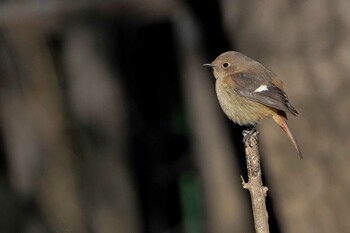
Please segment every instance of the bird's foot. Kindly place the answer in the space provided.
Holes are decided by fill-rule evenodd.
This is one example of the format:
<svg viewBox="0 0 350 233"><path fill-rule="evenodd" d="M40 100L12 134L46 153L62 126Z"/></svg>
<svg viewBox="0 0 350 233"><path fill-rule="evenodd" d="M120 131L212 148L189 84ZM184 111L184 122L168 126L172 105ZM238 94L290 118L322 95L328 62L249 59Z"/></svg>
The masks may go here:
<svg viewBox="0 0 350 233"><path fill-rule="evenodd" d="M254 125L250 126L242 132L243 134L243 142L245 143L253 134L257 132L256 125L255 123Z"/></svg>

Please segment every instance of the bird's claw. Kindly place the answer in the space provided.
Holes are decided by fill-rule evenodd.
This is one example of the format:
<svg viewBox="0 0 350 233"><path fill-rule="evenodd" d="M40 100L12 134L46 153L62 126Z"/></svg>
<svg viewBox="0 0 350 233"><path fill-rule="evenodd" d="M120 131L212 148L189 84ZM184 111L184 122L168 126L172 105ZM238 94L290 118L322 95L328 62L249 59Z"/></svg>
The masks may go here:
<svg viewBox="0 0 350 233"><path fill-rule="evenodd" d="M244 130L243 131L243 143L244 143L257 131L256 127L256 123L255 125L251 126ZM251 146L250 143L249 146Z"/></svg>

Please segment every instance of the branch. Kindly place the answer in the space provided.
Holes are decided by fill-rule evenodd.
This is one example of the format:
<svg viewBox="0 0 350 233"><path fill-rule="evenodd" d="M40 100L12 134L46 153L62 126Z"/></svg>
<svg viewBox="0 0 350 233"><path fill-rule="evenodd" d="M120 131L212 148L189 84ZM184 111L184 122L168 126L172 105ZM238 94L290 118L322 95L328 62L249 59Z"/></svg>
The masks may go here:
<svg viewBox="0 0 350 233"><path fill-rule="evenodd" d="M244 130L243 132L245 148L246 157L248 173L248 184L244 181L242 176L241 176L243 188L248 189L250 193L252 204L253 213L256 233L269 233L268 216L265 200L267 193L268 188L262 185L262 180L261 175L262 175L260 163L260 157L258 145L258 132L254 129L250 130Z"/></svg>

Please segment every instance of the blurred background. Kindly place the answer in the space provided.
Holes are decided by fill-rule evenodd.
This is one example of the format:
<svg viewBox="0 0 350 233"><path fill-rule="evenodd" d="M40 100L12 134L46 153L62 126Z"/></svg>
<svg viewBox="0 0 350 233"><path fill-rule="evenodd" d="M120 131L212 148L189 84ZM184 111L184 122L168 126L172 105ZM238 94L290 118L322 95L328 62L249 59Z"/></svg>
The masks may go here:
<svg viewBox="0 0 350 233"><path fill-rule="evenodd" d="M0 6L0 232L9 233L113 233L217 233L254 232L249 192L242 188L240 175L246 178L246 168L241 133L242 129L228 120L221 111L215 95L214 79L210 69L202 66L226 50L237 50L257 60L275 72L283 81L291 102L301 115L289 118L289 123L303 150L304 160L300 160L292 145L280 129L269 119L260 126L260 143L264 180L269 189L267 200L271 233L321 233L350 232L350 126L349 122L350 106L350 14L350 2L345 0L328 1L324 0L295 1L239 0L202 1L198 0L92 0L88 1L38 0L2 0Z"/></svg>

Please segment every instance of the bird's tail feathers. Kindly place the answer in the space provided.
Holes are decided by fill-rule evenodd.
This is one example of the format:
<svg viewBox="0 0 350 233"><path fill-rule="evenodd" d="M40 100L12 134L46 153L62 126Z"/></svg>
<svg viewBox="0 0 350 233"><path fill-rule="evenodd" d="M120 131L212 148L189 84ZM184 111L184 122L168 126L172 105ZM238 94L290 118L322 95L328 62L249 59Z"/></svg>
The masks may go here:
<svg viewBox="0 0 350 233"><path fill-rule="evenodd" d="M286 118L281 115L275 115L273 118L273 119L283 130L287 135L292 142L294 146L298 152L301 159L303 159L303 156L299 146L297 142L289 128L287 122Z"/></svg>

